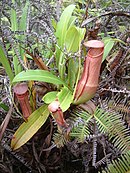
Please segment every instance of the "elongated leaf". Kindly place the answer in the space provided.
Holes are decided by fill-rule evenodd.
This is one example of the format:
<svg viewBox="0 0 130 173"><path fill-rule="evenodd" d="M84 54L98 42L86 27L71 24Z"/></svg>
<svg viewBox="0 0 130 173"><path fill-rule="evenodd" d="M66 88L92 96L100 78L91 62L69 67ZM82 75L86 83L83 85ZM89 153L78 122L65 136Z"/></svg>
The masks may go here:
<svg viewBox="0 0 130 173"><path fill-rule="evenodd" d="M25 6L22 11L22 15L19 23L19 30L22 31L26 31L27 29L27 21L28 13L29 5L29 1L27 0ZM20 35L19 37L19 41L20 40L24 42L26 35L25 37L25 33L24 35ZM23 60L24 53L24 50L20 47L20 54Z"/></svg>
<svg viewBox="0 0 130 173"><path fill-rule="evenodd" d="M72 93L67 87L63 87L61 91L57 94L58 99L60 103L60 106L63 112L67 110L70 106L71 102L72 104L73 97Z"/></svg>
<svg viewBox="0 0 130 173"><path fill-rule="evenodd" d="M71 86L69 87L73 89L74 85L75 84L78 71L78 61L77 63L75 59L75 62L74 59L70 59L68 65L68 86Z"/></svg>
<svg viewBox="0 0 130 173"><path fill-rule="evenodd" d="M1 108L6 111L10 110L9 109L9 107L5 104L1 102L0 103L0 108Z"/></svg>
<svg viewBox="0 0 130 173"><path fill-rule="evenodd" d="M56 45L56 51L55 55L56 61L56 65L58 68L59 74L62 80L63 78L64 80L65 74L64 76L65 72L65 64L66 60L65 57L66 57L64 53L62 53L64 52L60 50L58 45Z"/></svg>
<svg viewBox="0 0 130 173"><path fill-rule="evenodd" d="M104 49L103 60L101 61L104 61L107 57L113 47L115 42L114 39L113 39L109 37L105 37L104 36L103 41L105 45Z"/></svg>
<svg viewBox="0 0 130 173"><path fill-rule="evenodd" d="M16 10L13 8L11 8L11 15L10 13L11 19L11 31L18 31L18 23ZM15 52L13 48L12 49L13 62L15 74L16 75L20 72L21 72L22 67L21 66ZM15 4L15 0L12 0L12 3ZM19 46L18 45L18 50L20 50ZM19 36L15 37L18 38L18 37Z"/></svg>
<svg viewBox="0 0 130 173"><path fill-rule="evenodd" d="M11 30L13 31L17 31L18 29L18 24L16 10L12 8L11 9ZM12 0L12 3L15 4L15 0Z"/></svg>
<svg viewBox="0 0 130 173"><path fill-rule="evenodd" d="M22 31L26 31L27 23L27 15L28 13L29 1L27 1L24 8L23 9L22 14L19 25L19 30Z"/></svg>
<svg viewBox="0 0 130 173"><path fill-rule="evenodd" d="M78 18L75 16L71 16L71 17L68 24L68 29L73 26L74 26L75 20Z"/></svg>
<svg viewBox="0 0 130 173"><path fill-rule="evenodd" d="M75 26L71 26L73 27L70 27L66 34L65 43L66 47L68 52L77 52L79 48L79 45L80 35Z"/></svg>
<svg viewBox="0 0 130 173"><path fill-rule="evenodd" d="M87 29L83 28L76 27L76 28L80 35L80 37L79 42L80 40L79 44L81 44L81 42L84 38L84 37L86 30Z"/></svg>
<svg viewBox="0 0 130 173"><path fill-rule="evenodd" d="M127 44L123 41L119 39L115 38L108 37L104 37L103 40L104 44L105 44L103 58L103 62L105 60L113 47L115 42L119 42L125 45Z"/></svg>
<svg viewBox="0 0 130 173"><path fill-rule="evenodd" d="M56 91L51 91L53 92L49 92L41 99L47 104L49 104L55 100L58 92Z"/></svg>
<svg viewBox="0 0 130 173"><path fill-rule="evenodd" d="M65 40L65 44L67 48L68 52L76 52L78 51L82 40L83 40L85 32L85 29L84 28L80 28L75 26L73 26L69 28L66 34Z"/></svg>
<svg viewBox="0 0 130 173"><path fill-rule="evenodd" d="M3 67L4 67L7 74L11 82L12 82L13 78L14 78L14 75L10 66L10 64L7 58L3 49L1 45L0 46L0 62L1 62Z"/></svg>
<svg viewBox="0 0 130 173"><path fill-rule="evenodd" d="M19 148L27 142L41 127L46 121L49 115L49 113L47 105L44 105L42 106L34 112L32 113L28 119L28 121L23 123L17 130L14 135L11 142L11 147L14 151L15 150Z"/></svg>
<svg viewBox="0 0 130 173"><path fill-rule="evenodd" d="M69 22L73 11L75 7L75 5L68 5L70 6L66 7L62 14L60 18L60 20L57 25L56 31L56 35L58 39L58 43L60 47L61 46L62 47L64 43L64 41L68 27Z"/></svg>
<svg viewBox="0 0 130 173"><path fill-rule="evenodd" d="M126 43L120 39L117 38L113 38L113 41L116 41L121 43L125 45L126 47L127 43Z"/></svg>
<svg viewBox="0 0 130 173"><path fill-rule="evenodd" d="M26 70L28 71L23 71L14 77L13 82L28 81L32 80L36 81L40 81L54 84L61 84L66 85L64 81L63 81L59 78L51 73L51 72L44 70Z"/></svg>
<svg viewBox="0 0 130 173"><path fill-rule="evenodd" d="M64 48L64 43L66 35L66 33L68 29L71 25L73 25L75 19L76 18L72 17L72 13L75 7L75 5L68 5L70 6L66 7L61 16L56 28L56 32L55 34L57 38L58 46L57 48L56 46L56 51L55 55L56 59L56 64L58 68L59 74L62 80L63 78L64 80L65 66L65 56L61 50L62 49Z"/></svg>

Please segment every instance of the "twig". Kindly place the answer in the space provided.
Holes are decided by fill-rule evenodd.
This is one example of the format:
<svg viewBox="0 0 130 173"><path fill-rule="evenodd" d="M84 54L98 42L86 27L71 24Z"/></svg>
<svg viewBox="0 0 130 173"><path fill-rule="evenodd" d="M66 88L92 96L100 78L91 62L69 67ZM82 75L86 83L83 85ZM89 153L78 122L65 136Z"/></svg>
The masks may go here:
<svg viewBox="0 0 130 173"><path fill-rule="evenodd" d="M81 26L82 27L83 27L87 24L93 21L94 20L95 20L100 17L105 17L103 16L111 15L112 17L117 16L125 16L129 18L130 18L130 12L118 11L116 11L114 12L111 11L106 13L101 14L98 16L89 18L84 21L83 22Z"/></svg>
<svg viewBox="0 0 130 173"><path fill-rule="evenodd" d="M110 91L116 93L121 93L128 94L129 97L130 95L130 91L125 88L121 89L111 88L109 87L108 89L104 88L99 89L102 91Z"/></svg>
<svg viewBox="0 0 130 173"><path fill-rule="evenodd" d="M11 114L13 109L13 105L12 103L7 114L0 127L0 142L6 129L8 124L11 117Z"/></svg>
<svg viewBox="0 0 130 173"><path fill-rule="evenodd" d="M41 150L44 151L49 151L56 147L57 147L57 145L53 143L50 147L43 149Z"/></svg>

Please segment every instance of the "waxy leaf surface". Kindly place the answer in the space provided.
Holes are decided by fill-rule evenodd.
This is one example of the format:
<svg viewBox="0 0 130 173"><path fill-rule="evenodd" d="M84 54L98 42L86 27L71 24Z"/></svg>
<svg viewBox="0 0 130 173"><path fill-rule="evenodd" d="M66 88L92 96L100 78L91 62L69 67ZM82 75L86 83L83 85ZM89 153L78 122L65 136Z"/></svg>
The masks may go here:
<svg viewBox="0 0 130 173"><path fill-rule="evenodd" d="M56 85L61 84L65 85L67 84L58 77L54 75L50 72L45 70L26 70L28 71L23 71L14 77L13 82L28 81L32 80L35 81L40 81L49 83L56 84Z"/></svg>
<svg viewBox="0 0 130 173"><path fill-rule="evenodd" d="M19 148L27 142L41 127L46 121L49 115L48 105L44 105L42 106L38 109L32 113L28 119L28 121L23 123L17 130L14 135L11 142L11 147L14 151L15 150Z"/></svg>
<svg viewBox="0 0 130 173"><path fill-rule="evenodd" d="M73 11L75 7L75 5L68 5L70 6L66 7L62 14L60 18L60 20L57 25L56 31L56 35L58 39L58 44L61 46L63 46L64 41L65 37L68 27L69 22Z"/></svg>
<svg viewBox="0 0 130 173"><path fill-rule="evenodd" d="M59 103L60 101L60 106L63 112L65 111L69 108L71 103L72 103L73 97L72 93L67 87L63 87L59 93L57 95Z"/></svg>
<svg viewBox="0 0 130 173"><path fill-rule="evenodd" d="M49 92L41 99L47 104L49 104L55 100L56 100L57 94L59 92L55 91L51 91L53 92Z"/></svg>

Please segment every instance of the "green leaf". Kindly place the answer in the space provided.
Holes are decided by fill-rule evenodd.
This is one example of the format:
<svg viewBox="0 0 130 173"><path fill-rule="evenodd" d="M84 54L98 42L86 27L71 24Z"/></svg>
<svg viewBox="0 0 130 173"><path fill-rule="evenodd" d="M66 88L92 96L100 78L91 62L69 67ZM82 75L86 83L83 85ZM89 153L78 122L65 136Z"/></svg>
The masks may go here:
<svg viewBox="0 0 130 173"><path fill-rule="evenodd" d="M103 61L105 60L113 47L115 42L113 39L109 38L110 39L106 39L104 42L105 46L104 48Z"/></svg>
<svg viewBox="0 0 130 173"><path fill-rule="evenodd" d="M93 117L93 115L88 113L89 112L87 112L83 110L78 110L78 109L76 110L75 108L74 112L73 112L76 117L75 118L75 122L77 118L77 120L80 118L83 120L79 122L77 127L76 125L72 130L70 134L70 136L75 137L77 139L78 139L79 142L84 142L84 140L86 137L87 136L90 134L89 122Z"/></svg>
<svg viewBox="0 0 130 173"><path fill-rule="evenodd" d="M57 25L56 31L56 35L58 39L58 44L59 46L63 46L66 34L68 27L69 22L73 11L75 7L75 5L68 5L70 6L66 7L62 14L60 18L60 20Z"/></svg>
<svg viewBox="0 0 130 173"><path fill-rule="evenodd" d="M23 9L22 14L19 25L19 30L21 31L25 31L27 26L27 18L29 3L29 1L27 1L24 8Z"/></svg>
<svg viewBox="0 0 130 173"><path fill-rule="evenodd" d="M117 172L122 173L130 173L130 150L127 150L124 155L123 153L119 158L112 160L112 162L107 165L107 168L101 173L119 173Z"/></svg>
<svg viewBox="0 0 130 173"><path fill-rule="evenodd" d="M29 1L27 1L24 8L23 9L22 14L19 25L19 30L22 31L26 31L27 27L27 18L29 5ZM20 37L19 35L19 38L21 41L25 39L25 35L21 35Z"/></svg>
<svg viewBox="0 0 130 173"><path fill-rule="evenodd" d="M81 42L84 38L84 37L86 30L87 29L83 28L76 27L76 28L78 31L80 35L80 39L79 42L80 40L79 44L81 44Z"/></svg>
<svg viewBox="0 0 130 173"><path fill-rule="evenodd" d="M10 66L10 64L7 57L6 56L4 51L0 43L0 62L1 62L3 67L4 67L7 74L11 82L12 82L12 81L14 77L14 75Z"/></svg>
<svg viewBox="0 0 130 173"><path fill-rule="evenodd" d="M41 106L39 109L38 109L32 113L28 119L28 121L23 123L17 130L14 135L11 142L11 147L14 151L15 150L19 148L27 142L41 127L46 121L49 115L48 106L46 105Z"/></svg>
<svg viewBox="0 0 130 173"><path fill-rule="evenodd" d="M69 61L68 66L68 86L71 86L69 87L73 89L74 85L76 81L78 70L78 62L75 62L77 61L71 58Z"/></svg>
<svg viewBox="0 0 130 173"><path fill-rule="evenodd" d="M49 92L41 99L47 104L49 104L55 100L58 92L56 91L51 91L53 92Z"/></svg>
<svg viewBox="0 0 130 173"><path fill-rule="evenodd" d="M74 26L73 26L69 28L66 34L65 43L65 44L67 48L68 52L77 52L79 49L80 45L85 33L85 29L76 27Z"/></svg>
<svg viewBox="0 0 130 173"><path fill-rule="evenodd" d="M65 75L65 68L66 70L65 61L66 63L65 57L66 57L64 53L59 50L57 50L56 54L57 58L56 56L57 61L57 65L59 73L60 76L63 81L65 77L64 73Z"/></svg>
<svg viewBox="0 0 130 173"><path fill-rule="evenodd" d="M71 17L68 24L68 29L73 26L74 26L75 20L78 18L75 16L71 16Z"/></svg>
<svg viewBox="0 0 130 173"><path fill-rule="evenodd" d="M122 40L117 38L113 38L113 41L116 41L121 43L125 45L126 47L127 44L123 41Z"/></svg>
<svg viewBox="0 0 130 173"><path fill-rule="evenodd" d="M61 84L66 85L64 81L63 81L59 78L51 73L51 72L44 70L26 70L28 71L23 71L14 77L13 82L14 84L14 82L27 81L33 80L36 81L40 81L54 84L58 84L56 85Z"/></svg>
<svg viewBox="0 0 130 173"><path fill-rule="evenodd" d="M67 110L70 106L70 104L71 104L73 100L73 96L71 91L66 87L63 87L59 93L57 95L58 99L60 103L60 106L63 112Z"/></svg>
<svg viewBox="0 0 130 173"><path fill-rule="evenodd" d="M10 19L11 23L11 31L18 31L18 25L17 14L15 9L11 8L11 12L10 17L11 15ZM20 73L22 68L19 62L18 57L17 57L15 52L13 48L12 49L13 63L14 67L15 75L19 73L19 71ZM12 3L15 4L15 0L12 0ZM19 47L18 45L18 50L20 50ZM16 38L18 39L18 35Z"/></svg>
<svg viewBox="0 0 130 173"><path fill-rule="evenodd" d="M53 18L51 21L52 25L54 29L55 31L56 29L57 23L55 19Z"/></svg>
<svg viewBox="0 0 130 173"><path fill-rule="evenodd" d="M26 31L27 29L27 21L28 13L29 5L29 1L27 0L26 4L25 5L25 6L22 11L22 15L19 23L19 30L22 31ZM19 44L19 48L21 57L23 58L24 56L24 51L21 47L21 44ZM24 33L23 35L21 35L17 38L19 38L19 40L24 42L25 41L25 37L26 37Z"/></svg>
<svg viewBox="0 0 130 173"><path fill-rule="evenodd" d="M6 111L10 110L9 109L9 107L5 104L1 102L0 103L0 108L1 108Z"/></svg>
<svg viewBox="0 0 130 173"><path fill-rule="evenodd" d="M122 116L119 114L113 112L111 113L103 110L97 107L96 111L95 109L94 117L98 126L99 131L102 133L107 133L109 138L110 139L111 139L115 147L117 148L124 153L127 151L128 151L130 144L130 139L128 135L129 131L126 127L122 122Z"/></svg>
<svg viewBox="0 0 130 173"><path fill-rule="evenodd" d="M71 26L73 27L70 27L66 34L65 43L66 47L68 52L77 52L79 48L79 43L80 35L75 26Z"/></svg>
<svg viewBox="0 0 130 173"><path fill-rule="evenodd" d="M105 44L103 58L103 62L105 60L113 47L115 42L119 42L125 45L127 44L123 41L119 39L115 38L108 37L104 37L103 40L104 44Z"/></svg>
<svg viewBox="0 0 130 173"><path fill-rule="evenodd" d="M72 16L72 13L75 7L75 5L68 5L70 6L66 7L62 14L60 18L60 21L57 23L56 32L55 34L57 38L58 46L56 47L56 51L55 55L56 59L56 64L58 68L59 74L62 80L63 79L64 79L65 68L65 64L66 60L65 61L65 56L61 50L64 48L64 43L66 35L66 33L68 29L71 25L73 25L75 19L76 18Z"/></svg>
<svg viewBox="0 0 130 173"><path fill-rule="evenodd" d="M13 31L17 31L18 29L18 24L16 10L12 8L11 9L11 16L10 14L11 18L11 30ZM12 0L12 3L15 4L15 0Z"/></svg>

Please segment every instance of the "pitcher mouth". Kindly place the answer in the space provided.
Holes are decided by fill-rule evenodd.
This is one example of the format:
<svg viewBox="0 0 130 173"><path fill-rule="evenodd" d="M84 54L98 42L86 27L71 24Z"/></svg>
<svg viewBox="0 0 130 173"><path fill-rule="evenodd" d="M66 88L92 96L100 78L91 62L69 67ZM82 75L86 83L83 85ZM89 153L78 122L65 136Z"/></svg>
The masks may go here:
<svg viewBox="0 0 130 173"><path fill-rule="evenodd" d="M83 43L85 47L94 48L103 48L104 47L104 43L102 41L96 40L90 40L88 41L84 43Z"/></svg>
<svg viewBox="0 0 130 173"><path fill-rule="evenodd" d="M97 57L102 56L104 49L104 43L102 41L96 40L90 40L86 42L85 41L84 46L89 48L88 53L87 55L92 58L99 58Z"/></svg>
<svg viewBox="0 0 130 173"><path fill-rule="evenodd" d="M101 48L90 48L88 52L88 56L91 58L97 58L103 55L104 51L104 47ZM91 52L92 50L93 49L97 50L95 49L101 49L101 53L94 55L93 56Z"/></svg>

